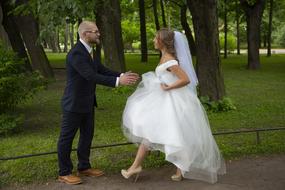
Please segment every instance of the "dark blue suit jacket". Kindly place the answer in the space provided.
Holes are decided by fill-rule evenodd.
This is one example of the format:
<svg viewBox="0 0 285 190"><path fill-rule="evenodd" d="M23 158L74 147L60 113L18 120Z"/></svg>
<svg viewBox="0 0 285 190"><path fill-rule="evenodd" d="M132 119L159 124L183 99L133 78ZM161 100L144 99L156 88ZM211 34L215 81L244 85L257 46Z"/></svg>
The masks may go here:
<svg viewBox="0 0 285 190"><path fill-rule="evenodd" d="M120 77L120 73L112 71L101 64L99 59L92 60L92 58L87 50L83 44L79 41L69 52L67 55L66 63L66 67L67 77L66 86L62 100L62 106L65 111L73 112L78 113L87 113L93 111L93 107L97 106L96 97L96 84L99 84L112 87L115 87L116 83L116 77Z"/></svg>

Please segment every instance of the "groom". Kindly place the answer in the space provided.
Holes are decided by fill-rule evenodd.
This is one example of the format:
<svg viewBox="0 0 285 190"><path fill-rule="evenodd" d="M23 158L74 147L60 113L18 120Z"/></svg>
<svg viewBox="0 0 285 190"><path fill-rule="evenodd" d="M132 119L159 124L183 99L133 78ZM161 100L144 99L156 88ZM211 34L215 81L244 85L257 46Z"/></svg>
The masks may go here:
<svg viewBox="0 0 285 190"><path fill-rule="evenodd" d="M90 21L83 21L79 26L78 32L81 40L71 49L67 56L66 65L67 77L66 86L62 100L62 107L63 113L61 130L58 142L59 181L69 184L78 184L82 182L79 175L92 176L100 176L104 174L101 170L91 168L90 161L89 162L90 151L94 130L94 106L97 106L95 90L96 92L96 84L99 84L111 87L116 87L120 85L133 85L139 78L137 74L129 72L123 74L110 70L102 65L99 59L96 58L92 59L92 45L101 43L99 39L100 35L99 31L95 23ZM77 155L78 157L77 176L72 174L73 165L70 156L72 147L72 143L78 129L80 130L80 135L78 145Z"/></svg>

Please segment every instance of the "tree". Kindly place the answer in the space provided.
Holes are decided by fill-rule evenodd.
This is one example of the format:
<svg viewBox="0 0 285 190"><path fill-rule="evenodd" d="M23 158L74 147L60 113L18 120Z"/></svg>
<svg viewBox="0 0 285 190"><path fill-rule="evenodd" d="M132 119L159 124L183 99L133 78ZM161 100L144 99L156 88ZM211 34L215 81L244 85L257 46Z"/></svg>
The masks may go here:
<svg viewBox="0 0 285 190"><path fill-rule="evenodd" d="M22 40L26 47L31 61L31 65L34 70L39 70L41 74L45 77L53 77L53 72L46 55L40 41L40 31L39 27L40 19L38 16L41 9L40 8L44 3L40 3L39 4L40 0L18 0L12 5L14 6L11 13L15 14L14 19L15 23L18 29L20 34L21 34ZM49 3L45 3L45 4L49 5ZM11 2L7 0L6 2Z"/></svg>
<svg viewBox="0 0 285 190"><path fill-rule="evenodd" d="M69 24L66 19L65 26L64 41L64 48L63 52L67 52L68 50L68 43L69 29Z"/></svg>
<svg viewBox="0 0 285 190"><path fill-rule="evenodd" d="M217 12L217 0L187 0L187 4L189 8L192 15L192 19L194 27L196 45L197 49L197 73L199 81L199 90L201 96L208 96L212 100L219 100L223 98L225 94L224 80L223 79L220 62L219 47L218 21Z"/></svg>
<svg viewBox="0 0 285 190"><path fill-rule="evenodd" d="M195 56L196 54L196 47L193 35L192 34L191 28L190 28L188 23L187 22L187 15L186 17L187 11L187 6L188 5L184 4L180 7L180 19L181 25L184 31L185 31L185 35L186 35L190 50L192 56Z"/></svg>
<svg viewBox="0 0 285 190"><path fill-rule="evenodd" d="M31 71L32 69L23 41L18 27L17 28L16 20L15 16L12 14L8 14L13 10L12 6L9 3L9 1L1 1L1 7L3 7L3 24L4 28L8 35L8 37L14 52L16 52L19 58L22 58L25 62L25 66L28 71Z"/></svg>
<svg viewBox="0 0 285 190"><path fill-rule="evenodd" d="M33 70L39 70L42 75L47 78L51 78L54 77L53 72L46 55L42 46L38 41L39 37L39 31L38 24L32 15L27 15L25 16L19 16L17 19L17 25L20 31L23 38L23 40L28 51L30 57Z"/></svg>
<svg viewBox="0 0 285 190"><path fill-rule="evenodd" d="M69 35L71 48L74 47L74 23L70 23L70 30Z"/></svg>
<svg viewBox="0 0 285 190"><path fill-rule="evenodd" d="M273 0L268 1L270 2L269 5L269 24L267 38L268 42L267 51L267 56L270 57L271 55L271 41L272 27L272 23L273 7Z"/></svg>
<svg viewBox="0 0 285 190"><path fill-rule="evenodd" d="M227 7L227 0L224 0L224 25L225 23L224 30L224 58L227 58L227 39L228 25L228 21L227 16L228 12Z"/></svg>
<svg viewBox="0 0 285 190"><path fill-rule="evenodd" d="M184 1L175 1L169 0L169 2L170 2L176 6L179 7L180 11L180 23L182 27L182 28L185 32L185 33L188 43L192 57L196 55L196 47L193 35L190 27L187 21L187 8L188 8ZM173 16L174 17L177 15Z"/></svg>
<svg viewBox="0 0 285 190"><path fill-rule="evenodd" d="M237 44L237 54L240 55L240 9L239 0L237 0L235 1L236 11L236 18L235 16L236 24L236 28Z"/></svg>
<svg viewBox="0 0 285 190"><path fill-rule="evenodd" d="M166 27L167 26L165 17L164 6L164 1L162 0L160 0L161 14L163 23L163 27Z"/></svg>
<svg viewBox="0 0 285 190"><path fill-rule="evenodd" d="M141 62L147 62L148 58L147 51L147 42L146 29L145 12L145 5L144 0L139 0L139 7L140 23L140 27L141 43Z"/></svg>
<svg viewBox="0 0 285 190"><path fill-rule="evenodd" d="M152 3L153 1L153 10L155 21L156 30L159 30L160 29L158 17L157 8L157 0L153 0Z"/></svg>
<svg viewBox="0 0 285 190"><path fill-rule="evenodd" d="M122 38L121 19L121 12L120 5L119 1L107 0L97 0L95 6L96 4L96 14L95 12L98 27L102 38L102 43L104 51L105 59L105 63L108 67L117 71L123 72L126 70L125 65L124 50Z"/></svg>
<svg viewBox="0 0 285 190"><path fill-rule="evenodd" d="M246 15L247 29L247 34L248 54L248 61L247 68L250 69L254 70L260 68L259 48L260 44L260 29L263 11L265 6L265 0L251 0L253 1L247 0L240 0L240 3Z"/></svg>
<svg viewBox="0 0 285 190"><path fill-rule="evenodd" d="M9 39L7 34L4 28L1 23L2 23L3 19L3 14L1 4L0 5L0 39L3 44L4 45L7 47L11 46L10 45Z"/></svg>
<svg viewBox="0 0 285 190"><path fill-rule="evenodd" d="M40 37L39 41L50 41L46 39L51 36L53 37L52 41L55 43L60 41L58 35L65 37L64 33L63 31L67 30L72 32L72 28L69 30L66 22L74 24L78 22L80 23L83 18L94 18L94 0L81 1L77 1L65 0L66 1L58 0L47 1L45 0L30 0L26 7L23 7L28 11L32 11L33 15L40 24ZM66 36L65 51L67 51L67 39L69 35L67 31ZM59 50L60 50L58 42L57 44ZM74 38L70 38L71 40ZM71 43L72 46L72 40ZM63 40L64 42L64 37Z"/></svg>

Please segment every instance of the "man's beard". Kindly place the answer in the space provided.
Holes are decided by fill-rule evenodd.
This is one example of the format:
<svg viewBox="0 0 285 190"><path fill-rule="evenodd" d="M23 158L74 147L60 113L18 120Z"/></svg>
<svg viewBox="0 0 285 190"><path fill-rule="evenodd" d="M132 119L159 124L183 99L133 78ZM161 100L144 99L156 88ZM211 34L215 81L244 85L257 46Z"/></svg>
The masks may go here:
<svg viewBox="0 0 285 190"><path fill-rule="evenodd" d="M91 41L92 44L100 45L100 39L98 38Z"/></svg>

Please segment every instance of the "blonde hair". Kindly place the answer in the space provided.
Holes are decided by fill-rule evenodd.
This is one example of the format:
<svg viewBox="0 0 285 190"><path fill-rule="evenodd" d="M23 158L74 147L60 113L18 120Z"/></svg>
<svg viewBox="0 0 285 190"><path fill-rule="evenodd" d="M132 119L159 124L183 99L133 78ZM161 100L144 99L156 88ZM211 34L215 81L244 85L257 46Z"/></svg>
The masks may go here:
<svg viewBox="0 0 285 190"><path fill-rule="evenodd" d="M160 44L164 47L166 52L170 54L176 59L177 59L176 52L174 46L174 31L170 29L166 28L163 28L157 31L157 37Z"/></svg>

